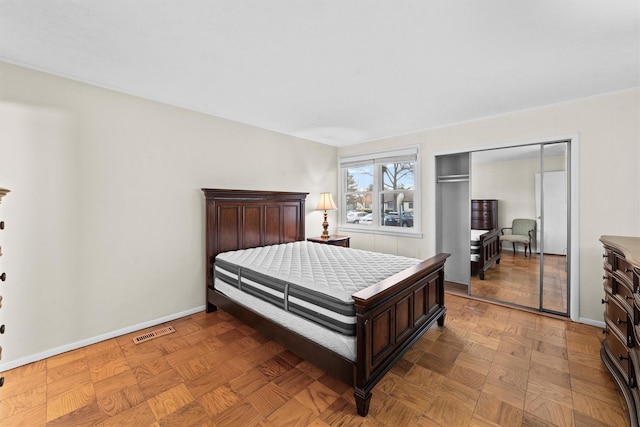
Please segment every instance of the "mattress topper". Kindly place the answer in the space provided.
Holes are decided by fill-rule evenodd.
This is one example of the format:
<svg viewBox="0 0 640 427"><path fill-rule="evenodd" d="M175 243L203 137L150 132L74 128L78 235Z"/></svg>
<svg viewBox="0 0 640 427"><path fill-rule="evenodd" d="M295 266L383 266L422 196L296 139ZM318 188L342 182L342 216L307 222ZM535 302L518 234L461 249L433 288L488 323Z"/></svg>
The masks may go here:
<svg viewBox="0 0 640 427"><path fill-rule="evenodd" d="M471 229L470 239L472 242L476 242L480 240L480 236L490 231L491 230L481 230Z"/></svg>
<svg viewBox="0 0 640 427"><path fill-rule="evenodd" d="M316 291L320 291L345 302L353 302L352 295L422 261L418 259L325 244L303 241L290 243L252 248L220 253L216 258L266 275Z"/></svg>

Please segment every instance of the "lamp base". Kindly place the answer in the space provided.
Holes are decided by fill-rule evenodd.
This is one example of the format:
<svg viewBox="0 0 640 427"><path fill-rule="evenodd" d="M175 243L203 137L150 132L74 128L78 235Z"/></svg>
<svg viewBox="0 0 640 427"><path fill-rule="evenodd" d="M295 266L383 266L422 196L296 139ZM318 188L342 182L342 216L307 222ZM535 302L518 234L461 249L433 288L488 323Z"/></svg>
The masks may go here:
<svg viewBox="0 0 640 427"><path fill-rule="evenodd" d="M322 231L321 238L324 240L328 240L330 236L329 232L328 231L328 225L329 225L327 221L327 212L328 211L324 210L324 219L322 224L323 228L323 233Z"/></svg>

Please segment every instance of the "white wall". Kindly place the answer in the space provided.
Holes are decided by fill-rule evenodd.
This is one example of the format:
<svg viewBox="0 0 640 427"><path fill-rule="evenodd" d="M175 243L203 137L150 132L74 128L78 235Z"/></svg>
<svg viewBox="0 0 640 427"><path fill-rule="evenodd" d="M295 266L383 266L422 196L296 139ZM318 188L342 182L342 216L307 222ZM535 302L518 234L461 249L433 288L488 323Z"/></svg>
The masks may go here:
<svg viewBox="0 0 640 427"><path fill-rule="evenodd" d="M7 281L0 284L0 294L4 296L0 319L8 330L0 339L3 350L0 371L98 340L205 308L204 273L204 200L201 187L295 191L310 192L307 202L307 235L318 235L321 231L322 214L314 211L320 191L336 191L336 148L327 146L117 93L0 62L0 186L13 190L1 201L0 216L8 226L0 234L4 254L0 259L0 270L7 272ZM330 224L335 224L337 216L330 212Z"/></svg>
<svg viewBox="0 0 640 427"><path fill-rule="evenodd" d="M540 159L527 159L507 160L492 162L474 162L472 155L471 176L471 199L497 199L499 204L499 227L511 227L513 218L527 218L536 219L535 174L540 171ZM565 157L545 157L544 162L546 171L564 170Z"/></svg>
<svg viewBox="0 0 640 427"><path fill-rule="evenodd" d="M435 254L435 209L429 205L435 202L435 175L432 170L435 154L456 151L468 151L514 143L544 141L578 134L580 147L579 196L579 233L580 247L577 252L580 265L580 318L602 322L602 247L598 239L602 235L640 235L640 89L635 89L469 122L338 149L338 155L353 154L386 148L420 144L423 165L422 184L422 202L423 239L418 239L353 233L352 246L425 258Z"/></svg>

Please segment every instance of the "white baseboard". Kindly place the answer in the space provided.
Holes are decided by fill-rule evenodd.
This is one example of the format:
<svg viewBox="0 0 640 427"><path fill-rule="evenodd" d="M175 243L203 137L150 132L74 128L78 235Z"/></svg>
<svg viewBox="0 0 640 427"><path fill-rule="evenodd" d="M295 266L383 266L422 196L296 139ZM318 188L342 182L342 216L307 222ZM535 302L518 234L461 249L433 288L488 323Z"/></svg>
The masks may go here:
<svg viewBox="0 0 640 427"><path fill-rule="evenodd" d="M181 312L176 313L146 322L141 323L86 339L55 348L1 364L0 365L0 372L2 372L44 359L106 340L150 327L193 314L206 310L204 305ZM578 323L582 323L604 329L606 324L602 321L598 321L582 317L577 320Z"/></svg>
<svg viewBox="0 0 640 427"><path fill-rule="evenodd" d="M38 361L60 354L106 340L137 331L160 324L197 313L205 310L206 306L202 305L182 312L176 313L146 322L141 323L86 339L27 356L0 364L0 372L2 372L31 363Z"/></svg>
<svg viewBox="0 0 640 427"><path fill-rule="evenodd" d="M581 317L576 321L579 323L588 324L586 325L595 326L604 329L605 327L605 322L603 321L595 320L582 317Z"/></svg>

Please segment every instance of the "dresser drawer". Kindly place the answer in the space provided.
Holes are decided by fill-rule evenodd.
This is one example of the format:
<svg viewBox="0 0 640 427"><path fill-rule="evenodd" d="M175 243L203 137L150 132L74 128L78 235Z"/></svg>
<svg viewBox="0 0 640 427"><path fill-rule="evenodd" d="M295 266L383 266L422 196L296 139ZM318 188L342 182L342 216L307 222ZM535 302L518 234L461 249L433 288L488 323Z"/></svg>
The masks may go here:
<svg viewBox="0 0 640 427"><path fill-rule="evenodd" d="M493 229L493 221L488 220L476 219L472 219L471 222L471 227L472 229L483 230L489 230Z"/></svg>
<svg viewBox="0 0 640 427"><path fill-rule="evenodd" d="M613 298L611 295L607 295L606 302L605 321L610 330L610 334L615 334L619 336L619 339L627 345L633 345L634 341L633 336L628 332L632 330L628 325L629 319L627 309L619 304L617 299Z"/></svg>
<svg viewBox="0 0 640 427"><path fill-rule="evenodd" d="M603 253L604 262L604 266L605 270L613 271L613 266L615 262L615 253L611 250L610 249L605 247L604 254Z"/></svg>
<svg viewBox="0 0 640 427"><path fill-rule="evenodd" d="M471 213L471 219L487 219L492 217L492 212L488 211L474 210Z"/></svg>
<svg viewBox="0 0 640 427"><path fill-rule="evenodd" d="M625 277L621 277L620 274L613 273L606 269L606 263L605 266L605 273L603 276L603 286L606 292L617 295L629 305L628 310L631 312L635 295L633 291L634 287L627 281Z"/></svg>
<svg viewBox="0 0 640 427"><path fill-rule="evenodd" d="M613 272L618 274L616 275L623 279L629 287L633 290L634 288L634 281L633 279L634 275L633 266L621 255L615 252L614 253L614 261L612 267Z"/></svg>
<svg viewBox="0 0 640 427"><path fill-rule="evenodd" d="M632 314L632 310L634 301L634 294L628 284L616 277L610 277L611 291L613 295L617 295L626 303L624 307Z"/></svg>
<svg viewBox="0 0 640 427"><path fill-rule="evenodd" d="M471 206L473 211L474 210L493 210L497 205L496 201L480 200L473 200Z"/></svg>
<svg viewBox="0 0 640 427"><path fill-rule="evenodd" d="M614 363L618 365L618 369L623 373L626 382L629 384L630 372L630 357L628 349L619 339L615 334L607 333L606 337L603 343L605 350L609 352Z"/></svg>
<svg viewBox="0 0 640 427"><path fill-rule="evenodd" d="M629 349L630 360L629 358L630 375L629 382L631 387L635 388L635 390L638 390L638 384L640 384L640 360L639 355L637 350Z"/></svg>

